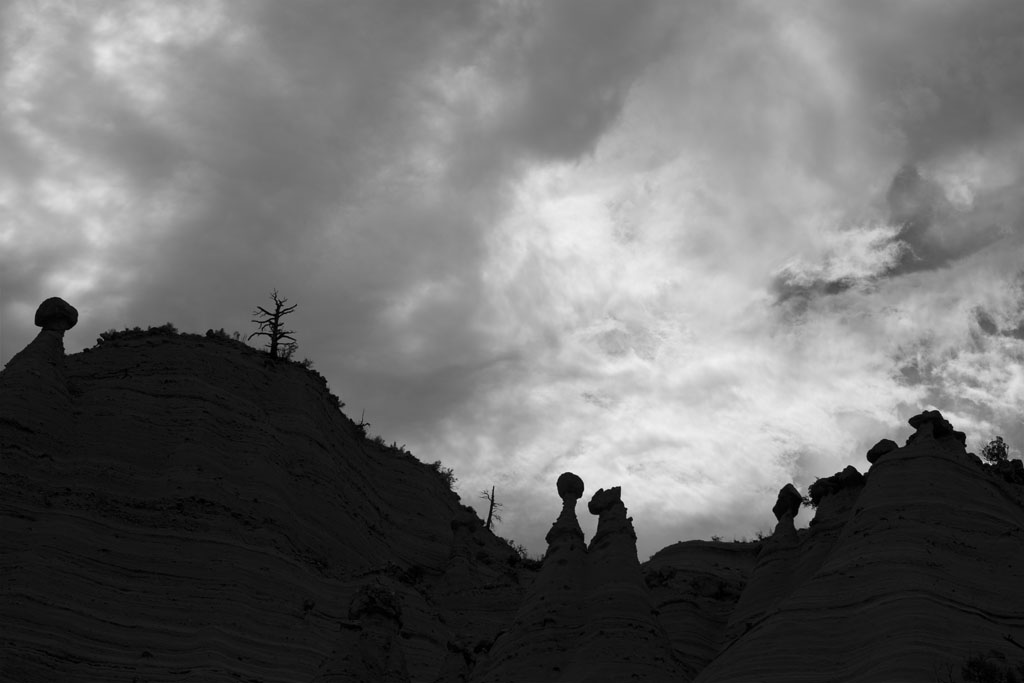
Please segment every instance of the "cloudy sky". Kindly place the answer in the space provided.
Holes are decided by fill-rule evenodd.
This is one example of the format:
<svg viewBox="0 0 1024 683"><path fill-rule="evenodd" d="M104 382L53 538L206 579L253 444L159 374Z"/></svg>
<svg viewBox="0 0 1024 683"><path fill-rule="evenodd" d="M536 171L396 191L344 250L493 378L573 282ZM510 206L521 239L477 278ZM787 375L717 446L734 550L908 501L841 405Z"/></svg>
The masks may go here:
<svg viewBox="0 0 1024 683"><path fill-rule="evenodd" d="M906 439L906 419L928 407L940 408L977 450L997 433L1020 449L1024 400L1024 5L1018 0L527 1L523 0L176 0L8 0L0 10L0 358L4 363L34 336L33 309L44 297L59 295L80 309L81 323L65 339L70 353L91 345L103 329L174 322L182 331L252 330L249 313L274 287L299 307L290 320L300 346L357 418L364 409L372 431L454 469L463 500L484 510L476 492L494 484L506 509L500 532L538 551L559 507L553 481L567 469L584 477L588 491L619 484L638 531L641 558L676 540L770 530L775 493L788 481L802 487L851 463L865 470L864 452L880 438ZM595 524L580 506L588 537Z"/></svg>

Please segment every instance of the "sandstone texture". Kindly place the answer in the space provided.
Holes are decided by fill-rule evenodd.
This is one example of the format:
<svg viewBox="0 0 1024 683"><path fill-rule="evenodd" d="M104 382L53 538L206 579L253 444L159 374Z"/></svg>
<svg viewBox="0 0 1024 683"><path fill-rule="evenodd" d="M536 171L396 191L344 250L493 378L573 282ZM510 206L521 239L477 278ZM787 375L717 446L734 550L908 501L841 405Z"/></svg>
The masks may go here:
<svg viewBox="0 0 1024 683"><path fill-rule="evenodd" d="M403 680L464 680L477 657L509 622L535 575L502 540L487 531L430 466L365 439L308 372L290 363L266 363L266 355L239 344L188 336L138 336L65 357L59 337L45 330L0 373L0 552L4 590L0 591L0 681L220 681ZM393 595L401 615L351 606L368 584Z"/></svg>
<svg viewBox="0 0 1024 683"><path fill-rule="evenodd" d="M366 439L310 372L232 341L188 335L133 335L66 357L62 340L70 314L58 305L37 337L0 372L0 579L0 680L32 683L58 681L378 681L420 683L523 681L603 681L929 683L973 653L999 648L1010 662L1024 659L1024 568L1024 467L1018 459L990 467L964 450L964 437L936 410L913 417L908 445L885 444L866 476L850 466L813 484L807 498L816 506L809 528L796 530L801 494L793 485L783 486L772 511L778 523L770 537L747 543L689 541L673 544L640 564L626 490L593 481L586 513L598 516L597 532L587 543L576 515L585 482L568 472L553 482L547 552L541 565L524 561L451 492L442 475L414 457Z"/></svg>
<svg viewBox="0 0 1024 683"><path fill-rule="evenodd" d="M563 501L562 512L547 535L548 549L540 572L507 632L501 635L470 680L482 682L529 682L634 680L653 682L681 680L683 669L673 652L668 636L658 618L636 554L636 536L622 500L619 487L596 492L588 505L589 512L599 515L598 530L588 549L584 543L574 508L585 487L581 479L572 473L565 473L557 480L557 490Z"/></svg>
<svg viewBox="0 0 1024 683"><path fill-rule="evenodd" d="M1011 660L1022 661L1021 653L1007 638L1024 643L1024 499L1021 488L1003 481L992 468L981 466L966 454L959 434L935 412L925 421L917 421L917 439L873 464L870 475L859 484L854 476L841 477L847 488L830 488L820 500L813 525L802 531L798 547L779 551L765 545L742 598L753 604L730 630L731 643L694 679L702 683L714 681L931 681L950 664L955 672L971 653L999 647ZM758 580L761 572L771 572L768 580Z"/></svg>

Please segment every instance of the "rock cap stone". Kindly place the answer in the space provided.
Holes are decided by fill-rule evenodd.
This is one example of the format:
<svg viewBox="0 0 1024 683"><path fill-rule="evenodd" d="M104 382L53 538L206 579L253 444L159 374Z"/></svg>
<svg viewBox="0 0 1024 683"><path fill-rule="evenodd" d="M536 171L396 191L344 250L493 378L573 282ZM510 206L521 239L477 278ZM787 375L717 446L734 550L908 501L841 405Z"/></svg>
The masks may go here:
<svg viewBox="0 0 1024 683"><path fill-rule="evenodd" d="M866 456L869 463L873 464L879 460L883 455L899 448L897 443L889 439L882 439L871 448L867 452Z"/></svg>
<svg viewBox="0 0 1024 683"><path fill-rule="evenodd" d="M951 436L955 438L962 444L966 444L966 433L954 430L952 425L942 415L939 410L927 410L909 419L908 424L917 431L907 440L908 444L920 436L928 434L929 425L932 438L939 439Z"/></svg>
<svg viewBox="0 0 1024 683"><path fill-rule="evenodd" d="M598 515L603 512L609 510L617 504L621 504L621 487L615 487L608 489L599 489L594 495L588 504L588 509L591 514Z"/></svg>
<svg viewBox="0 0 1024 683"><path fill-rule="evenodd" d="M582 497L584 490L584 482L580 477L571 472L565 472L559 476L556 484L558 493L560 497L563 501L575 501Z"/></svg>
<svg viewBox="0 0 1024 683"><path fill-rule="evenodd" d="M787 513L794 517L798 514L802 500L802 496L792 483L788 483L780 491L777 498L777 501L773 507L772 511L777 520L781 520Z"/></svg>
<svg viewBox="0 0 1024 683"><path fill-rule="evenodd" d="M77 324L78 310L59 297L52 297L43 301L36 310L34 321L35 325L44 329L63 332L72 328Z"/></svg>

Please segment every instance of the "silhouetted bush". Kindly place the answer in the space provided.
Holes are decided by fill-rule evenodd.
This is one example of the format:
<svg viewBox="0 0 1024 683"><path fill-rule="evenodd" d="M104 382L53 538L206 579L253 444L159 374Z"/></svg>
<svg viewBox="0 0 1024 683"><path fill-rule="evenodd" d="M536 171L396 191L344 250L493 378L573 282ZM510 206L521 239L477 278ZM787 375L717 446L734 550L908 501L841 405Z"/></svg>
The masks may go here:
<svg viewBox="0 0 1024 683"><path fill-rule="evenodd" d="M391 445L387 447L393 451L405 456L412 457L412 453L408 450L405 444L399 446L396 441L393 441Z"/></svg>
<svg viewBox="0 0 1024 683"><path fill-rule="evenodd" d="M429 465L442 479L450 490L454 491L454 486L458 479L454 475L453 469L442 467L441 461L435 461Z"/></svg>
<svg viewBox="0 0 1024 683"><path fill-rule="evenodd" d="M100 334L96 341L97 346L110 342L125 339L129 339L155 335L170 336L178 335L178 330L172 323L168 322L159 326L151 326L144 330L137 326L119 331L112 328Z"/></svg>
<svg viewBox="0 0 1024 683"><path fill-rule="evenodd" d="M808 496L801 502L816 508L824 496L833 494L848 488L858 487L864 485L864 476L851 466L836 474L826 478L819 478L808 488Z"/></svg>
<svg viewBox="0 0 1024 683"><path fill-rule="evenodd" d="M531 557L524 546L512 540L499 537L497 537L507 545L512 552L508 559L508 564L513 567L518 566L531 570L539 570L542 564L542 557Z"/></svg>
<svg viewBox="0 0 1024 683"><path fill-rule="evenodd" d="M1000 462L1006 462L1008 459L1008 449L1007 445L1001 436L996 436L996 438L988 443L982 450L982 457L991 464L996 464Z"/></svg>

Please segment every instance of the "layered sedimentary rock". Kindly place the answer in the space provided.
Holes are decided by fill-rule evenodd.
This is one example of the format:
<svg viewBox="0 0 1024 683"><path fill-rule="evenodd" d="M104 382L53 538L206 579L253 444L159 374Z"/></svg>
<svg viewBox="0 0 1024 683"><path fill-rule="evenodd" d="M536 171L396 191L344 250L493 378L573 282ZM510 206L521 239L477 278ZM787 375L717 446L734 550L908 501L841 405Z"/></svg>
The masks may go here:
<svg viewBox="0 0 1024 683"><path fill-rule="evenodd" d="M665 630L675 657L682 671L681 680L690 681L727 646L726 627L757 560L762 544L693 540L674 544L658 552L642 565L645 578L659 622Z"/></svg>
<svg viewBox="0 0 1024 683"><path fill-rule="evenodd" d="M67 447L67 425L70 419L71 399L66 372L63 340L65 332L74 327L78 319L78 311L62 299L54 297L44 301L37 309L34 320L36 326L42 328L33 341L11 359L0 377L0 427L27 435L32 435L32 439L21 438L22 447L41 455L49 451Z"/></svg>
<svg viewBox="0 0 1024 683"><path fill-rule="evenodd" d="M564 473L558 478L557 489L563 503L561 512L546 536L548 547L541 570L508 628L498 637L487 656L476 669L472 680L481 682L516 681L560 681L570 666L584 629L587 565L587 549L574 507L584 491L583 480L571 473Z"/></svg>
<svg viewBox="0 0 1024 683"><path fill-rule="evenodd" d="M591 513L599 516L598 529L589 547L585 546L574 508L584 489L583 481L570 472L560 476L556 486L563 501L562 511L547 535L548 548L541 571L508 630L497 639L487 659L481 662L471 680L483 682L573 682L629 680L654 682L679 680L682 670L676 661L667 634L659 622L636 555L636 536L623 504L619 487L598 491L587 506Z"/></svg>
<svg viewBox="0 0 1024 683"><path fill-rule="evenodd" d="M885 453L859 485L849 476L850 487L824 493L813 524L803 534L796 552L787 557L792 573L775 571L763 580L756 575L769 569L767 558L760 559L747 590L777 596L751 624L695 679L701 683L724 681L935 681L936 671L956 670L970 653L1007 645L1006 636L1020 640L1024 623L1024 507L1020 488L1007 483L965 453L961 436L934 410L910 421L916 430L905 447Z"/></svg>
<svg viewBox="0 0 1024 683"><path fill-rule="evenodd" d="M772 509L777 523L772 536L750 544L691 540L664 548L642 565L637 561L634 529L618 489L598 490L587 507L600 521L588 547L576 516L584 482L568 472L556 482L563 507L547 536L548 551L538 574L461 503L436 470L403 453L373 443L335 407L320 378L236 343L192 335L140 334L65 357L62 338L78 317L66 302L48 301L37 313L42 332L0 372L0 577L0 681L246 680L443 682L493 681L902 682L933 681L972 654L1000 648L1009 662L1024 660L1024 465L1018 459L990 466L964 450L965 437L935 410L911 418L913 432L903 448L885 438L867 453L871 468L865 475L852 466L814 483L807 494L816 511L808 529L795 529L801 492L786 484Z"/></svg>
<svg viewBox="0 0 1024 683"><path fill-rule="evenodd" d="M476 645L490 642L510 619L533 578L512 550L463 507L436 471L408 455L374 445L338 410L315 377L295 364L276 362L241 344L189 335L145 335L108 342L85 352L65 357L59 330L46 329L0 373L0 553L4 588L0 600L0 681L271 680L277 681L346 680L342 672L381 670L399 681L404 670L411 681L464 680L474 662ZM381 587L401 608L400 620L384 618L377 610L351 609L355 596L368 585ZM457 540L451 523L459 518L467 525Z"/></svg>
<svg viewBox="0 0 1024 683"><path fill-rule="evenodd" d="M668 636L659 621L637 557L635 531L622 501L620 487L598 490L588 504L588 511L599 516L597 530L588 548L587 559L585 628L564 681L611 681L615 680L658 681L678 680L681 670L674 657Z"/></svg>

